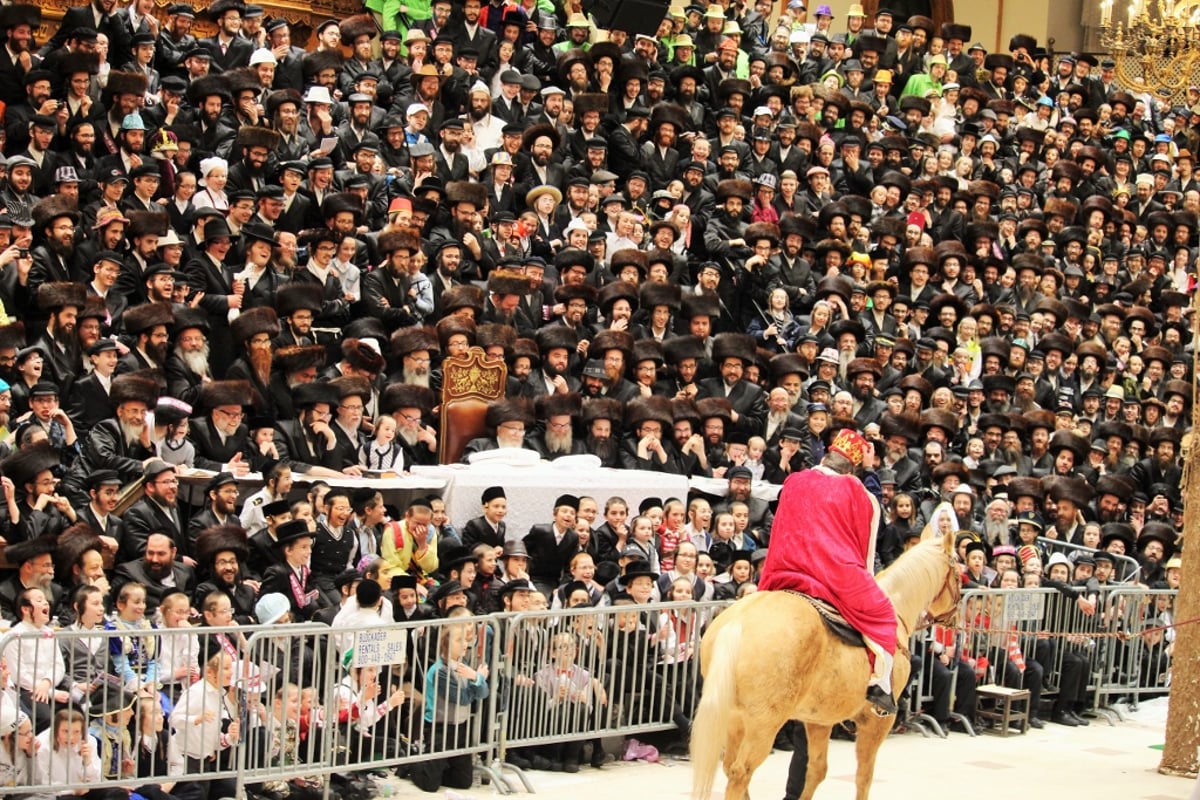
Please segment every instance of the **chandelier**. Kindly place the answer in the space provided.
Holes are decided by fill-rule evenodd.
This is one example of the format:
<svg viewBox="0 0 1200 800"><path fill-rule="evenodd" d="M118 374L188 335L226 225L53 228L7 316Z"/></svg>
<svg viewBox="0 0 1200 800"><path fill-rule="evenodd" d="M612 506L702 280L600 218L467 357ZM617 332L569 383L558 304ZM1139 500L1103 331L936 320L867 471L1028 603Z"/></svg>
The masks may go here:
<svg viewBox="0 0 1200 800"><path fill-rule="evenodd" d="M1114 59L1117 82L1135 93L1154 93L1166 87L1173 96L1181 93L1189 84L1196 83L1195 74L1200 64L1200 3L1176 2L1172 0L1130 0L1124 22L1113 20L1113 0L1103 0L1100 5L1100 41Z"/></svg>

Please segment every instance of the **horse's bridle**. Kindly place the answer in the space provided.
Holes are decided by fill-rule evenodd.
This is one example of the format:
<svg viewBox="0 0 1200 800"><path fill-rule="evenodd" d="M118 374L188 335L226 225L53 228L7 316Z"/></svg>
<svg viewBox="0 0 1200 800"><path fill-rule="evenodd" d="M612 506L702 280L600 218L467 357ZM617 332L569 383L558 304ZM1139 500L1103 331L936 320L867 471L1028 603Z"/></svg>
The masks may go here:
<svg viewBox="0 0 1200 800"><path fill-rule="evenodd" d="M961 605L961 583L957 576L957 567L953 557L947 556L948 565L952 572L952 579L945 582L930 604L934 605L943 597L945 593L949 592L952 604L950 610L930 619L930 624L940 624L947 627L953 627L957 624Z"/></svg>

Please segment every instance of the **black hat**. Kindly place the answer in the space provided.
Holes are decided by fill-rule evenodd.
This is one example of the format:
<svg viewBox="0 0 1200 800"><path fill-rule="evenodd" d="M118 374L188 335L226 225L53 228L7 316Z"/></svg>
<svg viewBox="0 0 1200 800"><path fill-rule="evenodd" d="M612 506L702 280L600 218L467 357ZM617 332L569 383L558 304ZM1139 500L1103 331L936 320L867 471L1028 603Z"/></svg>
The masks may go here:
<svg viewBox="0 0 1200 800"><path fill-rule="evenodd" d="M303 538L315 538L315 534L309 530L307 521L302 519L294 519L280 525L276 528L276 544L280 547Z"/></svg>
<svg viewBox="0 0 1200 800"><path fill-rule="evenodd" d="M435 605L453 595L458 594L465 593L465 589L458 580L449 580L438 586L429 596L429 603Z"/></svg>
<svg viewBox="0 0 1200 800"><path fill-rule="evenodd" d="M524 591L531 592L536 591L536 587L527 579L515 579L504 584L499 591L499 596L504 596L519 591Z"/></svg>
<svg viewBox="0 0 1200 800"><path fill-rule="evenodd" d="M481 497L481 504L485 505L498 498L507 498L503 487L497 486L491 486L484 490Z"/></svg>
<svg viewBox="0 0 1200 800"><path fill-rule="evenodd" d="M555 509L563 506L567 506L577 511L579 506L579 499L577 496L569 494L562 494L556 498L553 507Z"/></svg>
<svg viewBox="0 0 1200 800"><path fill-rule="evenodd" d="M396 592L402 589L411 589L415 590L417 585L417 580L415 576L410 574L399 574L392 576L389 586L389 591Z"/></svg>

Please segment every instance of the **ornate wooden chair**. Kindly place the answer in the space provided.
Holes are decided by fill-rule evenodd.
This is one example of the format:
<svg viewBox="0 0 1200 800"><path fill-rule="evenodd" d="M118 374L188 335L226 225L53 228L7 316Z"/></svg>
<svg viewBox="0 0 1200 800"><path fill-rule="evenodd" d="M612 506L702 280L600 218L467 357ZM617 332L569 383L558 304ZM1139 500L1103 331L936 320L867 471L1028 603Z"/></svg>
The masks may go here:
<svg viewBox="0 0 1200 800"><path fill-rule="evenodd" d="M503 361L486 358L481 347L472 347L464 354L449 358L442 362L443 375L439 441L439 464L458 463L467 444L473 439L486 434L487 430L485 420L489 402L504 398L508 368Z"/></svg>

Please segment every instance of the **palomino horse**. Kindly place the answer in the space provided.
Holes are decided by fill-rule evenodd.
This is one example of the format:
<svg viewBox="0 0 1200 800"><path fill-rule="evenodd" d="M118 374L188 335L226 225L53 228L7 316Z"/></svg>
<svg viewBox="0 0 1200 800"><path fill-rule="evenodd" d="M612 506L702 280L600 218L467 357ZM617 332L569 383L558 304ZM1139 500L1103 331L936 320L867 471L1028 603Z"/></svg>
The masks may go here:
<svg viewBox="0 0 1200 800"><path fill-rule="evenodd" d="M827 771L827 749L832 727L845 719L856 722L857 800L868 798L877 751L893 725L893 718L876 716L865 696L870 670L865 648L849 646L829 633L817 612L805 599L787 592L763 591L738 601L720 614L706 632L701 643L701 665L705 679L702 698L693 721L690 757L694 771L693 800L706 800L711 793L718 761L722 759L727 781L725 800L747 799L750 778L770 752L778 730L787 720L802 720L807 731L809 759L803 800L810 800ZM897 654L891 681L897 692L908 684L911 661L905 654L909 639L925 609L939 622L953 620L959 606L961 578L953 557L954 531L937 536L928 535L877 577L880 585L893 603L898 619L897 640L903 650Z"/></svg>

